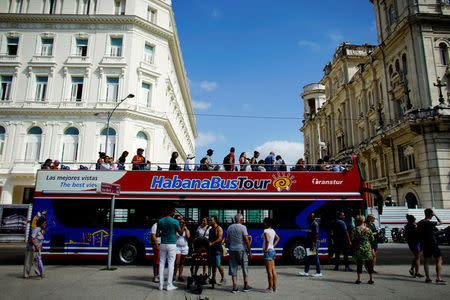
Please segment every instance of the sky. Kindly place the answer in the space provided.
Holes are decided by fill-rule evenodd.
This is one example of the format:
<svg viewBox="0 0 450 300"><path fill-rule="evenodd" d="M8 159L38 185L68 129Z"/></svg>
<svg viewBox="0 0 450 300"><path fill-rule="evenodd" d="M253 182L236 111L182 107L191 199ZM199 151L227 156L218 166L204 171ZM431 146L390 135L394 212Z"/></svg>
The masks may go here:
<svg viewBox="0 0 450 300"><path fill-rule="evenodd" d="M272 151L282 156L287 164L293 164L304 154L303 135L300 131L303 117L303 104L300 95L307 84L319 82L323 76L323 69L343 41L355 44L378 44L373 6L369 0L323 1L289 0L172 0L172 4L197 123L196 162L206 155L206 149L214 149L213 162L221 163L231 147L235 147L237 158L243 151L251 158L254 150L259 151L263 159Z"/></svg>

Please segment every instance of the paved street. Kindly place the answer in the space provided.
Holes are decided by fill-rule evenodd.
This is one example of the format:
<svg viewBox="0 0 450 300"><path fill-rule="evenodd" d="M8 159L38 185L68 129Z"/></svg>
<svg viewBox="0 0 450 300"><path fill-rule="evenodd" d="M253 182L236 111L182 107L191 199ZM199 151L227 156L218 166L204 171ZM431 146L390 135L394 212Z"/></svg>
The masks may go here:
<svg viewBox="0 0 450 300"><path fill-rule="evenodd" d="M46 264L47 279L39 280L28 280L22 279L22 266L17 259L12 263L8 263L2 259L0 263L0 299L77 299L81 298L116 299L199 299L197 295L184 291L184 284L175 284L181 289L169 292L157 290L157 284L151 282L151 266L146 265L132 266L120 266L114 271L102 271L103 266L101 261L89 261L83 264L79 260L75 265L68 260L58 264ZM277 267L279 276L277 298L295 299L302 298L318 298L322 299L345 298L351 299L360 298L382 298L386 299L401 298L419 299L428 298L442 299L447 297L450 291L450 285L444 286L438 286L434 284L426 284L421 280L410 277L407 271L410 255L405 245L388 244L383 246L380 252L380 260L374 286L366 284L368 274L363 274L363 284L358 286L354 284L356 273L331 271L332 266L324 265L323 278L305 278L296 276L300 266L281 265ZM273 296L261 293L266 287L266 275L264 265L251 265L250 270L250 284L255 289L248 293L240 292L236 295L230 293L231 285L230 277L225 286L219 286L213 290L207 287L201 296L211 299L237 298L242 299L268 299ZM17 247L0 247L0 257L4 258L6 253L12 258L11 250ZM450 282L450 267L445 265L443 269L444 279ZM449 261L450 246L442 247L445 261ZM388 255L394 253L393 258L389 260Z"/></svg>

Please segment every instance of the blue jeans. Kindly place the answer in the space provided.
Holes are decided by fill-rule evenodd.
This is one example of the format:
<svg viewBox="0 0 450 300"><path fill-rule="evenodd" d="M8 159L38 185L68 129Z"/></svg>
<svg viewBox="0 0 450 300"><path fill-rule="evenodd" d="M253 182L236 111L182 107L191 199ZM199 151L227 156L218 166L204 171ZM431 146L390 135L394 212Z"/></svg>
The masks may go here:
<svg viewBox="0 0 450 300"><path fill-rule="evenodd" d="M308 274L309 270L311 262L316 264L316 273L321 273L320 261L319 258L318 254L319 242L316 242L315 245L315 249L316 253L315 255L307 256L305 260L305 267L304 272Z"/></svg>

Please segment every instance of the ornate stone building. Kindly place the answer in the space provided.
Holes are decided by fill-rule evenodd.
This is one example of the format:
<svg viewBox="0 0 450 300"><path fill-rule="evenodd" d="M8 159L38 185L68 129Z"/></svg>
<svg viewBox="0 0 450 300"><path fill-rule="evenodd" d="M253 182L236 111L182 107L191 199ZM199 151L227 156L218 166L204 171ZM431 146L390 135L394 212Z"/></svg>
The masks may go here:
<svg viewBox="0 0 450 300"><path fill-rule="evenodd" d="M77 169L81 163L96 161L99 150L105 150L107 116L121 100L131 93L136 97L123 101L111 117L108 144L108 154L117 158L125 150L129 151L128 163L138 147L144 148L146 158L153 162L169 162L171 151L179 151L181 161L195 151L196 123L172 8L170 0L5 0L0 2L0 189L1 195L0 204L29 202L33 190L36 170L41 162L48 158L57 159Z"/></svg>
<svg viewBox="0 0 450 300"><path fill-rule="evenodd" d="M305 86L303 96L305 109L302 130L304 135L305 156L308 163L315 163L320 156L327 155L338 160L354 152L359 155L363 173L367 181L387 199L391 198L397 205L444 208L450 208L450 78L449 59L450 35L450 1L410 0L372 0L376 17L379 46L341 44L335 53L332 61L324 67L324 76L319 84Z"/></svg>

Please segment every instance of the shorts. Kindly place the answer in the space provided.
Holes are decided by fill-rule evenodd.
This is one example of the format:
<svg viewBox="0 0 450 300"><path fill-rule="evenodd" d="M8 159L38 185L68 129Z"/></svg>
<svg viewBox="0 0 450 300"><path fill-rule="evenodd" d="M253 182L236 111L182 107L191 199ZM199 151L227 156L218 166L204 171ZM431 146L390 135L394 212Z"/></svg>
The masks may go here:
<svg viewBox="0 0 450 300"><path fill-rule="evenodd" d="M433 246L429 247L423 247L423 255L428 258L433 256L433 257L437 258L442 256L441 250L436 246Z"/></svg>
<svg viewBox="0 0 450 300"><path fill-rule="evenodd" d="M243 274L244 276L248 276L248 255L246 251L230 251L229 254L229 275L232 276L237 276L237 271L239 263L242 267Z"/></svg>
<svg viewBox="0 0 450 300"><path fill-rule="evenodd" d="M154 263L155 264L159 265L160 257L160 253L159 249L157 249L154 245L153 247Z"/></svg>
<svg viewBox="0 0 450 300"><path fill-rule="evenodd" d="M409 243L408 245L411 252L420 252L422 250L421 247L420 243Z"/></svg>
<svg viewBox="0 0 450 300"><path fill-rule="evenodd" d="M221 255L219 250L216 251L212 250L211 261L211 266L214 267L220 267L221 265Z"/></svg>
<svg viewBox="0 0 450 300"><path fill-rule="evenodd" d="M276 256L276 254L275 250L269 249L268 251L264 253L264 259L267 260L274 260Z"/></svg>
<svg viewBox="0 0 450 300"><path fill-rule="evenodd" d="M183 247L177 247L176 252L177 256L179 254L184 255L188 255L189 251L189 247L187 246Z"/></svg>

